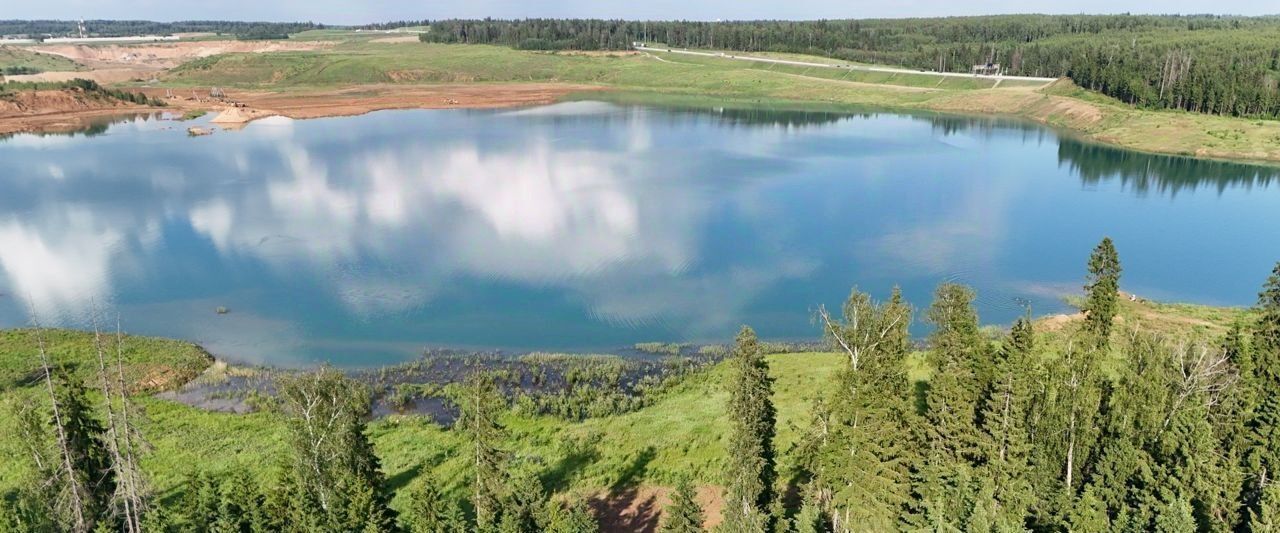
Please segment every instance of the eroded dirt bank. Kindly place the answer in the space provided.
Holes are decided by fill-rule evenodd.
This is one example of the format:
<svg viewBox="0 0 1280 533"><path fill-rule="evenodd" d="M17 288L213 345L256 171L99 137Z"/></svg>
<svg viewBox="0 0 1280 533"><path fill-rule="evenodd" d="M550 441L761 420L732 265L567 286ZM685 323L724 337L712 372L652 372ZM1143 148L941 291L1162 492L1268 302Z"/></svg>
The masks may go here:
<svg viewBox="0 0 1280 533"><path fill-rule="evenodd" d="M0 135L24 132L56 132L80 130L88 126L92 119L104 116L147 111L147 107L90 94L74 89L20 91L0 99Z"/></svg>

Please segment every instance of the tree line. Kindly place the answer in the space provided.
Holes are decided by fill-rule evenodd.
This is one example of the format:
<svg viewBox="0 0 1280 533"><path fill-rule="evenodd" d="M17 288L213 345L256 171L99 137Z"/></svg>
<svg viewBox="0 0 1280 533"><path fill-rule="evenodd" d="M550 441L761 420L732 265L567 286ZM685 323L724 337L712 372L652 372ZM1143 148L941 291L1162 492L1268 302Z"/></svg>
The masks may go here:
<svg viewBox="0 0 1280 533"><path fill-rule="evenodd" d="M324 29L326 25L307 22L253 22L231 21L186 21L162 22L139 20L85 20L86 36L95 37L120 37L146 35L168 35L178 33L207 32L234 35L241 38L287 38L289 34L314 29ZM71 20L0 20L0 35L25 35L33 38L48 37L79 37L79 21Z"/></svg>
<svg viewBox="0 0 1280 533"><path fill-rule="evenodd" d="M914 347L909 332L915 312L896 288L885 302L854 288L838 318L819 307L817 321L843 362L817 394L798 442L780 451L768 359L753 330L743 326L729 355L726 451L720 479L699 480L723 486L723 522L718 530L733 533L797 533L910 530L953 531L1051 531L1268 532L1280 527L1280 430L1280 398L1271 393L1280 386L1280 263L1265 282L1254 313L1219 338L1164 337L1118 321L1121 264L1114 243L1104 238L1088 260L1082 320L1055 331L1037 332L1030 318L1021 318L997 338L980 328L973 289L952 282L939 285L923 319L933 327L925 354L932 376L916 383L905 372ZM277 392L290 452L274 480L260 484L247 472L190 475L181 503L160 502L137 464L145 449L121 373L119 353L98 335L98 367L90 379L76 380L39 346L45 405L26 407L18 416L30 459L44 481L0 503L0 529L7 531L179 531L550 532L571 533L598 531L596 519L583 499L551 497L536 467L516 458L501 418L512 406L492 372L472 372L452 396L461 412L453 428L462 437L469 491L461 498L446 496L430 478L416 485L400 512L391 508L388 484L367 434L370 388L330 368L281 379ZM693 479L679 481L660 526L667 533L703 532L707 516L696 500ZM90 404L89 386L99 389L98 408Z"/></svg>
<svg viewBox="0 0 1280 533"><path fill-rule="evenodd" d="M1280 381L1280 263L1259 296L1256 321L1237 324L1224 337L1211 341L1165 338L1116 323L1121 265L1113 243L1106 238L1089 259L1083 321L1052 344L1042 346L1030 320L1022 318L996 343L981 332L971 288L947 282L939 287L924 319L935 328L928 338L931 378L925 383L910 384L904 371L910 348L907 329L912 313L897 291L884 303L854 289L839 320L818 311L828 335L848 359L815 402L808 431L783 464L768 443L773 437L768 375L748 329L739 337L731 413L734 431L726 480L725 522L736 532L835 532L904 530L959 531L1186 532L1275 531L1280 524L1280 487L1275 481L1280 435L1276 430L1280 404L1272 392ZM798 504L782 497L789 492L801 493Z"/></svg>
<svg viewBox="0 0 1280 533"><path fill-rule="evenodd" d="M431 29L419 37L428 42L506 45L522 49L623 50L636 41L663 43L671 47L805 53L859 62L880 63L934 71L968 72L972 66L998 62L1007 74L1046 77L1071 77L1080 85L1137 106L1178 109L1219 115L1280 118L1280 42L1273 37L1280 28L1280 17L1088 15L1003 15L998 16L903 19L793 21L645 21L558 19L418 21Z"/></svg>

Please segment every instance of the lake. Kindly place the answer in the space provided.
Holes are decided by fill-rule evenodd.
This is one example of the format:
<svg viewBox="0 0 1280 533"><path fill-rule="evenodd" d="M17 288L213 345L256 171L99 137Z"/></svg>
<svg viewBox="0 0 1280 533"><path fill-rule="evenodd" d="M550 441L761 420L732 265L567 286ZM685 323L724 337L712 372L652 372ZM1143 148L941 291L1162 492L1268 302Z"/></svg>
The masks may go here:
<svg viewBox="0 0 1280 533"><path fill-rule="evenodd" d="M1224 305L1250 305L1280 253L1280 169L1148 155L1082 143L1041 127L1006 121L904 115L648 108L577 102L514 110L385 111L362 116L296 121L276 117L205 137L187 137L186 123L144 118L124 120L77 135L19 135L0 141L0 327L25 325L33 309L44 325L87 327L90 309L107 309L129 332L191 339L232 360L290 366L325 361L344 366L370 366L409 359L429 348L612 352L643 342L726 342L745 323L770 340L812 340L820 336L812 315L819 304L837 309L854 285L885 298L895 283L922 310L938 282L955 281L975 286L983 323L1005 324L1029 308L1037 314L1067 311L1063 297L1080 293L1088 253L1104 235L1115 239L1124 266L1123 289L1147 298Z"/></svg>

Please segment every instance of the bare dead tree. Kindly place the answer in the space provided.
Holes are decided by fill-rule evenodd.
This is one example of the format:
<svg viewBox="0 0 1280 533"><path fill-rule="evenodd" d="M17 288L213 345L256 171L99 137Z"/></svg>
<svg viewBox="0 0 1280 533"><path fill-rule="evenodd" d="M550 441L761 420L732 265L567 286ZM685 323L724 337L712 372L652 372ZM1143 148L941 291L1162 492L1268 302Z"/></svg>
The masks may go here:
<svg viewBox="0 0 1280 533"><path fill-rule="evenodd" d="M33 304L31 304L31 320L37 341L38 351L44 379L51 402L57 444L61 457L62 466L57 471L62 479L63 490L67 496L74 531L85 532L89 530L89 519L86 515L85 502L87 498L87 489L76 472L66 430L57 397L53 379L50 359L45 344L42 327L39 322Z"/></svg>
<svg viewBox="0 0 1280 533"><path fill-rule="evenodd" d="M852 301L845 308L844 324L838 324L832 320L825 306L819 306L817 313L823 324L826 331L846 353L850 359L851 368L856 371L861 361L866 354L875 352L880 346L891 338L891 333L906 319L903 313L890 313L883 304L871 301L868 297Z"/></svg>
<svg viewBox="0 0 1280 533"><path fill-rule="evenodd" d="M1202 345L1190 346L1185 341L1168 348L1169 363L1173 365L1178 379L1170 406L1162 425L1162 430L1168 427L1173 418L1188 401L1198 399L1204 403L1204 407L1212 407L1219 402L1223 393L1236 383L1238 376L1226 351Z"/></svg>
<svg viewBox="0 0 1280 533"><path fill-rule="evenodd" d="M129 398L124 378L123 365L123 337L119 315L117 315L116 332L116 362L115 366L117 385L116 389L120 403L121 422L123 430L122 439L126 493L125 498L132 503L135 532L141 532L141 517L145 510L145 482L138 459L140 452L140 445L146 445L136 425L139 418L133 412L135 408Z"/></svg>
<svg viewBox="0 0 1280 533"><path fill-rule="evenodd" d="M137 430L128 423L128 412L131 407L123 377L122 336L118 317L116 336L116 353L113 376L108 368L105 345L99 321L99 314L96 308L92 311L96 355L99 363L98 376L108 423L108 438L107 447L112 459L112 469L117 481L112 499L123 509L125 533L141 533L141 518L143 502L139 488L142 477L134 454L133 436Z"/></svg>
<svg viewBox="0 0 1280 533"><path fill-rule="evenodd" d="M111 457L111 468L117 480L115 493L111 498L123 506L126 527L129 533L136 533L133 527L132 510L129 501L120 497L122 489L123 467L124 462L121 456L119 448L119 434L116 417L116 409L114 405L114 396L107 375L102 337L99 325L96 306L91 306L92 323L94 331L94 345L99 365L98 378L103 398L103 404L107 419L107 449Z"/></svg>

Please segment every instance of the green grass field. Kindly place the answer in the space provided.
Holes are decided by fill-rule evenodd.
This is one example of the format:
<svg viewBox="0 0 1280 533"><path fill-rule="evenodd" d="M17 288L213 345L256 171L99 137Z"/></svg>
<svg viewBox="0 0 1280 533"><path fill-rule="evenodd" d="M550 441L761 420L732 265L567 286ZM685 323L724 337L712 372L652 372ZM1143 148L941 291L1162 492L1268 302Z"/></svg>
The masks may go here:
<svg viewBox="0 0 1280 533"><path fill-rule="evenodd" d="M0 75L13 68L29 69L38 72L53 71L75 71L84 70L83 66L71 60L58 56L33 52L21 47L0 45Z"/></svg>
<svg viewBox="0 0 1280 533"><path fill-rule="evenodd" d="M723 415L728 393L721 386L728 369L723 364L683 382L651 406L628 414L573 423L547 417L507 416L505 421L510 431L508 446L521 460L540 471L546 485L562 492L595 493L623 483L671 484L679 475L690 474L707 483L715 483L727 426ZM170 401L140 395L139 402L146 415L142 431L153 448L143 461L153 487L165 499L179 496L186 475L197 467L211 472L248 471L267 481L286 454L283 423L275 413L263 412L244 415L207 412ZM428 476L458 494L465 490L467 460L459 455L461 444L454 433L417 416L394 416L374 422L369 428L391 486L399 491ZM38 401L42 392L32 331L5 331L0 338L0 368L8 378L0 391L0 454L11 459L0 463L0 494L16 487L31 475L21 443L14 440L13 403ZM838 366L842 356L830 354L771 355L781 450L796 438L795 428L805 423L812 395ZM125 354L131 369L151 369L159 365L196 369L209 364L203 353L184 342L128 337ZM75 364L85 378L91 376L89 363L97 361L91 332L47 331L48 348L58 362ZM14 382L11 376L32 376Z"/></svg>
<svg viewBox="0 0 1280 533"><path fill-rule="evenodd" d="M508 414L504 420L510 432L507 448L515 452L520 463L539 472L545 485L562 494L600 494L624 485L669 485L686 474L703 484L718 485L727 431L725 414L727 366L723 364L692 377L660 396L652 405L631 413L571 423L553 418ZM273 477L286 452L283 421L271 411L242 415L210 412L140 394L138 400L145 413L144 434L153 448L143 462L153 487L166 499L180 496L185 476L197 468L212 472L249 471L265 482ZM460 495L466 490L468 466L457 435L419 416L405 415L376 420L369 431L400 506L407 488L430 478L445 490ZM29 479L30 471L21 443L14 440L13 402L42 401L33 333L29 330L0 331L0 450L0 456L11 458L0 463L0 495ZM813 399L844 362L844 356L830 352L769 355L778 419L778 448L785 466L789 449L807 423ZM1120 321L1167 335L1215 338L1237 321L1250 319L1246 309L1125 301L1121 306ZM160 368L182 369L181 376L191 376L210 364L204 352L188 343L127 336L124 351L132 379L145 381ZM74 364L86 378L96 362L92 333L49 330L46 334L50 352L58 361ZM1041 349L1047 353L1062 340L1063 317L1047 317L1038 324ZM925 352L918 352L908 359L906 371L912 381L927 381L931 372ZM170 389L181 381L169 381L143 390Z"/></svg>

